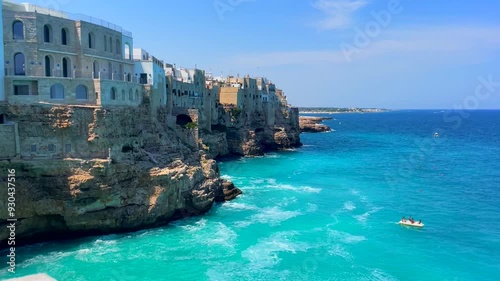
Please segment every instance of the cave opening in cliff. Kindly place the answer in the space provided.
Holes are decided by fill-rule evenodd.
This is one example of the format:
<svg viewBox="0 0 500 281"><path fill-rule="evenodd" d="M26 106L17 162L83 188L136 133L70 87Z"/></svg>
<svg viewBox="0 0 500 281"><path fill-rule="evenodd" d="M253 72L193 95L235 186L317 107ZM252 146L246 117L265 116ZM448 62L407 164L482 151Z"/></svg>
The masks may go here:
<svg viewBox="0 0 500 281"><path fill-rule="evenodd" d="M129 145L125 145L123 146L122 147L122 153L128 153L133 151L133 146Z"/></svg>
<svg viewBox="0 0 500 281"><path fill-rule="evenodd" d="M178 114L176 118L176 124L182 127L183 128L185 128L188 123L192 123L193 121L190 116L189 116L185 114Z"/></svg>

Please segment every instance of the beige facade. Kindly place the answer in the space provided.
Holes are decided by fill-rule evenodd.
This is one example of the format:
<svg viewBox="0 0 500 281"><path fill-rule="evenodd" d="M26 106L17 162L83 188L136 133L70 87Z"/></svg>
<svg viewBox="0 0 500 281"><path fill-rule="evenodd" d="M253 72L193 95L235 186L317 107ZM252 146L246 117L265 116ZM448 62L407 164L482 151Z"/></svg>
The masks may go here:
<svg viewBox="0 0 500 281"><path fill-rule="evenodd" d="M216 107L217 109L219 102L218 98L219 96L218 87L213 88L207 85L207 83L204 70L194 69L175 68L175 65L167 64L165 66L165 71L167 78L167 101L172 104L166 107L177 108L196 109L201 113L197 123L199 127L210 131L212 123L218 119Z"/></svg>
<svg viewBox="0 0 500 281"><path fill-rule="evenodd" d="M52 11L26 4L16 4L4 2L2 8L3 12L4 68L6 72L5 85L6 100L10 103L28 104L41 102L59 104L118 105L138 105L142 101L142 97L135 98L135 93L143 94L143 90L140 86L132 77L134 66L132 59L129 55L133 44L131 34L118 28L113 29L81 20L74 20L65 13ZM132 99L129 98L132 91Z"/></svg>
<svg viewBox="0 0 500 281"><path fill-rule="evenodd" d="M213 125L230 123L230 109L238 107L247 124L261 127L265 118L268 126L275 126L277 111L290 110L283 92L265 78L231 77L215 79L201 70L180 68L163 62L141 49L133 49L133 35L119 27L103 21L98 24L91 17L77 16L32 5L2 2L2 17L5 79L3 100L0 106L11 104L29 105L36 104L41 106L20 107L26 116L39 116L29 125L8 121L7 110L0 107L0 135L6 144L0 150L0 159L22 158L27 159L63 158L67 157L84 158L108 158L113 150L120 149L110 144L110 149L90 144L89 140L81 138L82 132L89 129L88 120L92 119L94 110L104 117L100 126L106 126L106 122L133 125L139 113L144 123L151 118L160 118L172 128L181 119L197 123L199 129L210 131ZM71 139L66 135L52 136L48 123L53 122L52 116L59 115L64 116L77 115L78 125L71 126ZM120 127L120 134L127 138L136 133ZM52 124L52 126L66 126L63 124ZM170 114L177 118L166 118ZM61 108L54 105L68 105Z"/></svg>

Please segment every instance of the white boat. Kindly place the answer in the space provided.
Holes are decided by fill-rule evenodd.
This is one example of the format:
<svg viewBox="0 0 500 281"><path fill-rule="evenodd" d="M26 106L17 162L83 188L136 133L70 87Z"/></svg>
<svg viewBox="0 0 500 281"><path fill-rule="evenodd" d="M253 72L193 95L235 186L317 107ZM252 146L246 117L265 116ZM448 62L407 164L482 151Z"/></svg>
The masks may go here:
<svg viewBox="0 0 500 281"><path fill-rule="evenodd" d="M400 219L399 224L402 225L413 227L417 227L421 228L425 225L423 223L415 222L414 220L413 224L411 221L407 220L401 220Z"/></svg>

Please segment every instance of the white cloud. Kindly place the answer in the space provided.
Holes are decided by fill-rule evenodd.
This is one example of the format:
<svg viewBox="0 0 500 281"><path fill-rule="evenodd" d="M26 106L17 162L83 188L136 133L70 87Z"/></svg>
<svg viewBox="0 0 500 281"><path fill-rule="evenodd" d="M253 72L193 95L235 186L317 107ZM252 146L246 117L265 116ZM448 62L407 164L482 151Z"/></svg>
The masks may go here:
<svg viewBox="0 0 500 281"><path fill-rule="evenodd" d="M343 28L349 26L353 13L368 4L363 0L318 0L313 3L313 7L325 14L325 18L318 21L314 24L317 28L324 30L335 29Z"/></svg>

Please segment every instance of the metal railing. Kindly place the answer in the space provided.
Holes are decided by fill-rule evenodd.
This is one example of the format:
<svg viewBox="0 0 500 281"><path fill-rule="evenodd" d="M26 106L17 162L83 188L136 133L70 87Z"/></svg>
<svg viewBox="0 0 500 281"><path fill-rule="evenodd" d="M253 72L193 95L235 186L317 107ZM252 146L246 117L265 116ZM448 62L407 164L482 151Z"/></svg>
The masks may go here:
<svg viewBox="0 0 500 281"><path fill-rule="evenodd" d="M20 4L26 12L34 12L51 16L56 17L68 19L76 21L83 21L94 24L102 26L116 31L121 33L126 36L132 37L132 33L122 28L122 27L106 21L86 15L77 13L73 13L65 12L60 10L52 9L40 6L33 4L28 4Z"/></svg>

